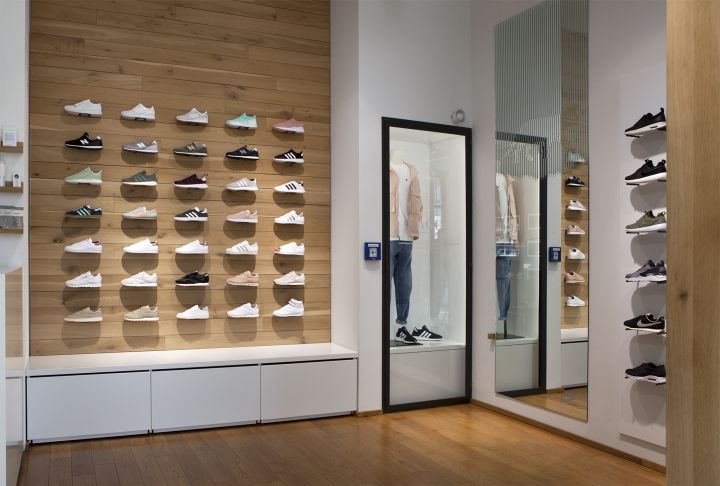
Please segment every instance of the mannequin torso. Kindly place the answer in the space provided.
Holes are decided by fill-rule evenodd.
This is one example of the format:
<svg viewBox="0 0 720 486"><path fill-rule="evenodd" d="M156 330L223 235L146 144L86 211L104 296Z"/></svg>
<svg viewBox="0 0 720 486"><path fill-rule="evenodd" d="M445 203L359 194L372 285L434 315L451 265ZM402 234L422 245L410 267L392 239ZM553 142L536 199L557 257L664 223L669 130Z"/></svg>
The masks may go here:
<svg viewBox="0 0 720 486"><path fill-rule="evenodd" d="M398 151L392 151L390 157L391 170L396 173L398 181L398 237L393 239L412 242L413 238L409 236L407 229L408 215L408 199L411 181L411 173L409 168L404 162L404 158L402 152Z"/></svg>

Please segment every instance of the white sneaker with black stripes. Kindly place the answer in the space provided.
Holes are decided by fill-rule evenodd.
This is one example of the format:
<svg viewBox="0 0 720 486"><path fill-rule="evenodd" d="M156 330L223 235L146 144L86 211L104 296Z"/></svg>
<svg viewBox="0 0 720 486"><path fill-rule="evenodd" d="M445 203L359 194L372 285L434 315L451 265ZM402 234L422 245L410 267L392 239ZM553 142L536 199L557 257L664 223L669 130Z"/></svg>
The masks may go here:
<svg viewBox="0 0 720 486"><path fill-rule="evenodd" d="M275 162L284 163L304 163L304 159L303 152L295 152L292 148L286 152L275 156L271 159Z"/></svg>
<svg viewBox="0 0 720 486"><path fill-rule="evenodd" d="M305 193L305 190L303 181L298 182L296 181L290 181L290 182L276 186L274 188L275 192L284 193L296 193L300 194Z"/></svg>
<svg viewBox="0 0 720 486"><path fill-rule="evenodd" d="M287 213L279 217L274 220L276 224L283 224L304 225L304 213L298 213L294 210L292 210Z"/></svg>
<svg viewBox="0 0 720 486"><path fill-rule="evenodd" d="M412 332L412 336L419 341L439 341L443 339L441 335L432 331L428 329L426 325L424 325L419 330L416 326Z"/></svg>
<svg viewBox="0 0 720 486"><path fill-rule="evenodd" d="M208 213L207 209L200 210L198 207L195 207L177 215L174 218L175 221L192 222L203 222L208 221Z"/></svg>

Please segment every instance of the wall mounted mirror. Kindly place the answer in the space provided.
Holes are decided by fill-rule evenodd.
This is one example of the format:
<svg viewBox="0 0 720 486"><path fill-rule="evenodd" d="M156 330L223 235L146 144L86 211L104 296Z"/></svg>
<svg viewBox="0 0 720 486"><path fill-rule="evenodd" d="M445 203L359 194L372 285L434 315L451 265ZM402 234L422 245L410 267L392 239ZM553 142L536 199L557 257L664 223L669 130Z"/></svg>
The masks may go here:
<svg viewBox="0 0 720 486"><path fill-rule="evenodd" d="M470 398L471 328L472 304L471 295L471 223L470 210L471 130L466 128L387 118L383 118L383 284L383 407L386 412L434 405L467 402Z"/></svg>
<svg viewBox="0 0 720 486"><path fill-rule="evenodd" d="M548 0L497 25L495 31L496 65L496 284L497 301L496 354L496 392L580 420L587 420L588 367L589 242L588 69L587 51L588 1Z"/></svg>

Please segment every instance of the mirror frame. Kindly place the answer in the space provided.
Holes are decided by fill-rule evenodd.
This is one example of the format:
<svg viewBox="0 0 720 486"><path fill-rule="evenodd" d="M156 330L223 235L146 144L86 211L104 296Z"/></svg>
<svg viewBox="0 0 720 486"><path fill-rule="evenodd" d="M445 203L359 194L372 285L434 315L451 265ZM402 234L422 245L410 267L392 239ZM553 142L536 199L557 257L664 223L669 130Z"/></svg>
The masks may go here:
<svg viewBox="0 0 720 486"><path fill-rule="evenodd" d="M472 240L472 129L467 127L448 125L394 118L382 117L382 168L382 245L383 251L382 266L382 409L384 413L404 411L470 402L472 395L472 316L473 302L472 285L472 255L473 251ZM465 140L466 244L466 316L465 361L465 394L460 397L390 405L390 306L391 302L390 261L386 254L390 245L390 229L389 200L390 182L389 178L390 158L390 128L399 128L463 136Z"/></svg>

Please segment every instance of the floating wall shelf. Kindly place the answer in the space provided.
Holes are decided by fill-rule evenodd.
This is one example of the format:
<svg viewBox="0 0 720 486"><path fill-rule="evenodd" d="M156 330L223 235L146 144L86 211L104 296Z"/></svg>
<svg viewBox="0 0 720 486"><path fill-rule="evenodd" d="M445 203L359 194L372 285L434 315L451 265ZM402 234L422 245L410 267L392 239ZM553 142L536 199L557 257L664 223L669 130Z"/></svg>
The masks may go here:
<svg viewBox="0 0 720 486"><path fill-rule="evenodd" d="M8 146L0 145L0 153L23 153L24 149L24 145L23 142L19 142L18 141L17 146Z"/></svg>

